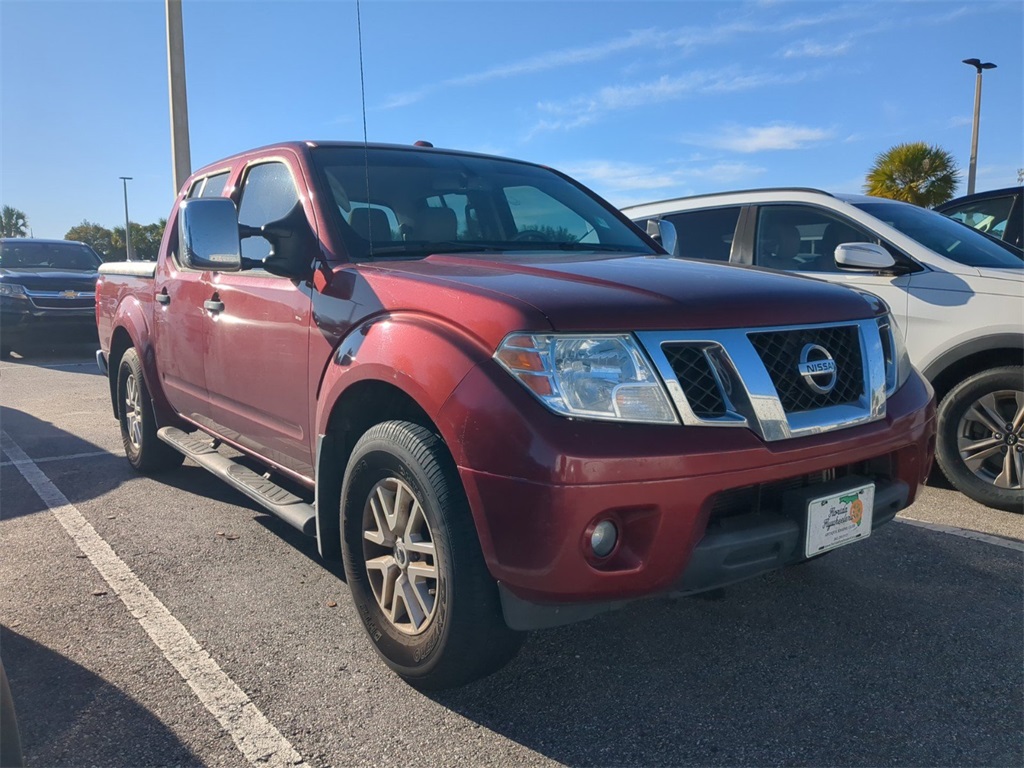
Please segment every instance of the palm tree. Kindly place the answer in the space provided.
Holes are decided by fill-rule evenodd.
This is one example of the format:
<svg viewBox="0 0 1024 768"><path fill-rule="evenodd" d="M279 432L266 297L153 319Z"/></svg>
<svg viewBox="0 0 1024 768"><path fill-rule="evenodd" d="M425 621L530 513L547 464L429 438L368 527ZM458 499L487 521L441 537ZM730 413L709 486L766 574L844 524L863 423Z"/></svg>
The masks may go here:
<svg viewBox="0 0 1024 768"><path fill-rule="evenodd" d="M960 172L951 154L937 146L928 146L924 141L897 145L878 155L866 178L864 190L869 195L904 201L923 207L932 207L952 199L959 180Z"/></svg>
<svg viewBox="0 0 1024 768"><path fill-rule="evenodd" d="M25 237L27 233L27 218L25 213L8 205L4 205L0 211L0 236L7 237Z"/></svg>

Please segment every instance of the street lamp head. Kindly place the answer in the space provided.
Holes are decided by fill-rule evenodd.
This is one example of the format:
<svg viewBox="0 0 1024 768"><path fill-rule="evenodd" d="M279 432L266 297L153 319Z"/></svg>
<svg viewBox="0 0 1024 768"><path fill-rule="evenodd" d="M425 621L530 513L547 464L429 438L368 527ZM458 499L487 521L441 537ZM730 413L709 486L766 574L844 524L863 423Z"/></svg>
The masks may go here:
<svg viewBox="0 0 1024 768"><path fill-rule="evenodd" d="M976 58L961 60L966 64L975 67L978 73L980 74L982 70L991 69L996 68L996 64L989 62L981 62L981 60Z"/></svg>

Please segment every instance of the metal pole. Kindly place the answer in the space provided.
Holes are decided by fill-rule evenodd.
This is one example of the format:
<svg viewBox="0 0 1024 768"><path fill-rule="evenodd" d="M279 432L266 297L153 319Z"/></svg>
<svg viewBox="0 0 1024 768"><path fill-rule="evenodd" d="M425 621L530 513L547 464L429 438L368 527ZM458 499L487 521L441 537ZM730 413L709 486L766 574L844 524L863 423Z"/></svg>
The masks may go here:
<svg viewBox="0 0 1024 768"><path fill-rule="evenodd" d="M126 260L131 261L132 259L130 232L130 224L128 206L127 184L127 180L132 180L132 177L123 177L118 177L123 181L124 195L125 219L125 232L126 254Z"/></svg>
<svg viewBox="0 0 1024 768"><path fill-rule="evenodd" d="M183 35L182 8L181 0L165 0L166 12L170 118L171 122L171 144L174 191L175 197L191 173L191 167L188 120Z"/></svg>
<svg viewBox="0 0 1024 768"><path fill-rule="evenodd" d="M976 83L974 107L973 126L971 152L969 164L968 184L967 195L973 194L975 190L978 140L980 117L980 109L982 78L982 72L986 69L993 69L998 66L991 62L983 62L978 58L964 59L963 63L976 68Z"/></svg>
<svg viewBox="0 0 1024 768"><path fill-rule="evenodd" d="M976 173L980 111L982 76L982 71L980 67L977 70L973 122L972 141L969 168L967 194L971 196L975 191Z"/></svg>

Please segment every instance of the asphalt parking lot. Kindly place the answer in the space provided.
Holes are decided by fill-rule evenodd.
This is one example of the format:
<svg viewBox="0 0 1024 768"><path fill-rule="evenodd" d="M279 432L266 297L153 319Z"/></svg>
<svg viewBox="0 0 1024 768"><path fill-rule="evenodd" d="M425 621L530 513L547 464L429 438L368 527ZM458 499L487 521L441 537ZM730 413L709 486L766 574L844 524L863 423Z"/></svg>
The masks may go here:
<svg viewBox="0 0 1024 768"><path fill-rule="evenodd" d="M0 472L0 647L16 705L27 764L36 766L453 765L953 765L1018 766L1024 763L1024 519L978 506L953 491L932 488L896 523L819 561L736 586L707 598L654 598L586 623L534 634L509 668L468 688L425 696L405 685L378 661L351 606L340 568L320 562L315 545L194 465L155 479L136 476L124 459L104 380L94 366L91 346L77 344L0 362L3 450Z"/></svg>

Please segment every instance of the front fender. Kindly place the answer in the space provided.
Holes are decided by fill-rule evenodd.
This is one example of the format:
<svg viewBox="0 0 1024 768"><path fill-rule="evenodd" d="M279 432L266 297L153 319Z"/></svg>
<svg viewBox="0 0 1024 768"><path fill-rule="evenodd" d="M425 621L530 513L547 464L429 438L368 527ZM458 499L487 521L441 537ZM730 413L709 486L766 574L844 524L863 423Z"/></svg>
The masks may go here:
<svg viewBox="0 0 1024 768"><path fill-rule="evenodd" d="M492 351L454 327L420 315L406 314L388 316L360 326L342 340L328 364L319 390L315 420L317 434L327 434L334 409L348 389L358 383L366 381L383 382L395 387L407 395L436 423L436 416L459 384L474 366L489 358ZM458 462L460 448L453 435L441 434Z"/></svg>

